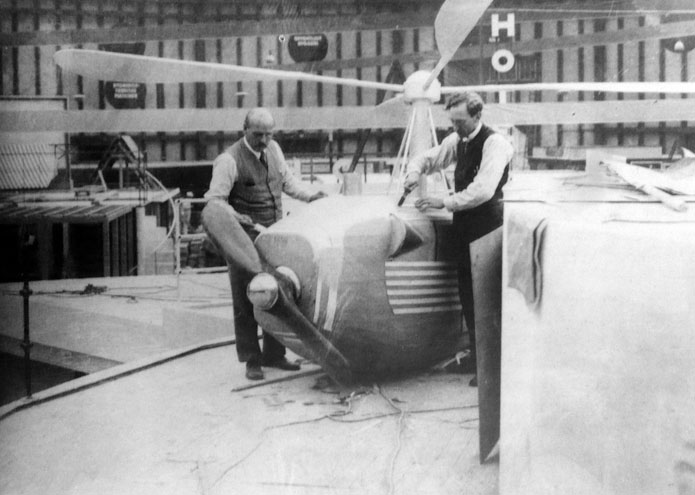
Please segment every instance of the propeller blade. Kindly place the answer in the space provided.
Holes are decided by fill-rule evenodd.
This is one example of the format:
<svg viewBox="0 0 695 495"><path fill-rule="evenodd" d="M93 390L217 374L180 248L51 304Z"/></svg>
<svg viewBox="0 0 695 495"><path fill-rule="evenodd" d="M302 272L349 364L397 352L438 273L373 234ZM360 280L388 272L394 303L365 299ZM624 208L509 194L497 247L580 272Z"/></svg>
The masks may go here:
<svg viewBox="0 0 695 495"><path fill-rule="evenodd" d="M387 119L394 122L405 122L409 119L410 111L411 110L402 95L397 95L396 97L386 100L375 107L375 111L379 117L379 119Z"/></svg>
<svg viewBox="0 0 695 495"><path fill-rule="evenodd" d="M232 207L221 201L214 200L208 202L202 212L202 222L208 236L213 242L227 262L243 268L251 274L256 274L262 271L261 261L253 242L236 218Z"/></svg>
<svg viewBox="0 0 695 495"><path fill-rule="evenodd" d="M319 75L295 71L289 71L204 62L135 55L95 50L65 49L54 53L54 61L64 70L100 80L126 82L155 83L176 83L234 81L275 81L279 79L299 80L399 92L403 91L403 85Z"/></svg>
<svg viewBox="0 0 695 495"><path fill-rule="evenodd" d="M425 91L448 63L471 31L475 26L482 15L492 2L492 0L446 0L439 11L434 24L436 44L440 55L440 59L426 81L424 87Z"/></svg>
<svg viewBox="0 0 695 495"><path fill-rule="evenodd" d="M377 109L387 108L393 105L397 105L404 106L407 104L405 100L403 95L396 95L395 97L391 98L380 103L376 105Z"/></svg>
<svg viewBox="0 0 695 495"><path fill-rule="evenodd" d="M670 94L695 93L695 82L579 82L559 83L547 82L549 83L502 84L457 86L441 87L441 94L448 94L466 91L489 92L512 91L554 91L563 92L594 91L614 93L666 93Z"/></svg>

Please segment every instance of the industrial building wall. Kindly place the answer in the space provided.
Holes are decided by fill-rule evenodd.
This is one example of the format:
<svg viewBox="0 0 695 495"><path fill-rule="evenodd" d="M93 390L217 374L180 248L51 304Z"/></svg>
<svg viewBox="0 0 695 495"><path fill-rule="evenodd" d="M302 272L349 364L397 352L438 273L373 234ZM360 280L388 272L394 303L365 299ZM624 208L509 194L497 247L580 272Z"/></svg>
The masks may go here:
<svg viewBox="0 0 695 495"><path fill-rule="evenodd" d="M432 22L441 2L432 0L392 2L338 1L191 1L37 0L0 0L1 72L0 95L68 96L70 108L100 109L109 107L102 82L64 73L52 62L53 53L64 47L98 48L105 43L143 42L145 55L278 68L317 70L322 74L384 81L394 53L400 53L405 77L418 68L432 68L437 57ZM614 13L589 9L584 12L574 9L575 2L563 2L567 9L557 8L558 2L535 1L530 9L525 1L496 2L494 11L504 16L514 12L518 29L514 39L494 43L489 41L490 17L480 19L480 32L471 34L456 60L472 70L456 70L454 61L441 77L446 84L509 81L688 80L693 62L693 52L677 53L666 49L663 41L653 37L621 39L619 33L660 24L668 20L664 14ZM147 109L227 108L374 105L377 98L375 91L305 82L279 81L251 83L231 82L225 83L147 84L144 105ZM665 149L679 136L689 140L689 122L679 123L647 123L633 127L594 125L529 127L522 129L529 136L529 147L576 147L600 145L661 146ZM214 133L160 133L134 136L145 148L151 162L208 161L239 136L241 122L229 122L229 127ZM302 133L281 136L292 150L326 152L330 145L336 154L350 154L355 148L358 135L335 129L330 140L327 132L312 136ZM294 64L287 49L286 35L310 31L326 34L329 49L324 61L311 64ZM519 63L511 78L490 72L490 55L498 46L511 49L519 59L537 60L528 74ZM619 98L623 95L545 93L513 94L510 101L546 101ZM372 133L365 152L396 153L401 132L385 130ZM124 26L132 28L133 38L116 40L109 33L123 33ZM72 136L79 147L99 140L93 136ZM619 34L598 45L591 42L592 35ZM551 2L555 10L541 12ZM634 98L651 98L659 95L639 95Z"/></svg>
<svg viewBox="0 0 695 495"><path fill-rule="evenodd" d="M103 38L105 30L126 26L153 27L149 37L162 37L167 27L176 27L178 39L144 39L144 55L255 66L298 68L289 55L287 44L283 27L292 28L298 19L309 26L325 24L326 19L338 15L338 2L293 2L303 5L302 9L288 7L292 2L117 2L105 0L72 0L21 2L3 0L0 26L3 34L25 35L17 42L6 36L2 45L0 95L66 95L71 109L102 109L111 108L104 95L104 83L63 72L52 61L53 54L63 48L99 49L102 44L88 40ZM249 83L233 82L226 83L146 84L144 107L148 109L195 108L250 108L261 105L272 107L375 105L376 91L293 81ZM324 33L329 40L325 63L337 62L336 69L321 71L325 74L384 81L391 65L378 60L371 66L342 69L339 60L348 59L354 67L354 59L385 57L397 51L409 53L434 50L434 40L432 26L395 30L333 31ZM215 133L162 133L136 136L139 142L144 142L150 161L190 161L209 160L238 137L242 122L230 122L228 128ZM226 20L258 25L255 30L264 31L263 22L278 29L273 34L253 36L235 36L235 24L231 24L227 36L208 38L191 36L205 34L193 28L207 22L218 25ZM345 136L338 129L334 134L336 153L354 151L355 136ZM53 39L66 42L73 38L85 39L83 43L46 43L47 33L65 33ZM384 148L378 132L368 145L368 151L374 152ZM318 150L315 138L307 151L323 151L329 138L324 135ZM73 136L79 145L99 138ZM415 64L403 63L403 69L407 75L414 70ZM286 11L281 17L276 8L284 3ZM350 15L350 8L343 6L339 15ZM359 8L368 16L371 8L367 4ZM384 151L391 152L394 145L387 145ZM426 16L433 19L434 9Z"/></svg>

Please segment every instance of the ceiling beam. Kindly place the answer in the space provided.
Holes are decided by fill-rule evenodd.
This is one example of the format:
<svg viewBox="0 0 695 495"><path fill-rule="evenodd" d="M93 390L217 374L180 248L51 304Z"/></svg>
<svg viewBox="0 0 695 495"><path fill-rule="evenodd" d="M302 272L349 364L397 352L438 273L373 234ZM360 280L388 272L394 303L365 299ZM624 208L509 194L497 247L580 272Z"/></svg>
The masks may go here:
<svg viewBox="0 0 695 495"><path fill-rule="evenodd" d="M166 132L230 132L241 129L230 129L229 122L242 122L248 109L226 109L115 110L92 110L0 112L0 133L65 132L69 133ZM485 107L484 118L487 123L497 125L532 125L617 123L630 124L641 122L671 122L692 121L695 110L695 99L669 99L615 100L580 102L563 102L500 104L489 104ZM408 121L409 108L404 105L390 105L388 109L377 110L370 106L360 106L303 108L271 108L278 131L317 131L331 129L354 130L372 128L404 128ZM451 127L443 106L435 105L433 109L435 124L441 128ZM6 134L2 139L11 143L12 135Z"/></svg>
<svg viewBox="0 0 695 495"><path fill-rule="evenodd" d="M0 34L0 46L16 46L71 45L93 43L123 43L123 39L131 42L165 40L209 39L251 36L258 36L305 33L319 33L372 30L390 28L410 28L433 25L436 14L435 10L421 9L417 12L413 11L343 16L300 17L252 22L247 20L212 23L186 24L175 24L156 26L130 27L102 29L85 29L65 31L36 31L5 33Z"/></svg>

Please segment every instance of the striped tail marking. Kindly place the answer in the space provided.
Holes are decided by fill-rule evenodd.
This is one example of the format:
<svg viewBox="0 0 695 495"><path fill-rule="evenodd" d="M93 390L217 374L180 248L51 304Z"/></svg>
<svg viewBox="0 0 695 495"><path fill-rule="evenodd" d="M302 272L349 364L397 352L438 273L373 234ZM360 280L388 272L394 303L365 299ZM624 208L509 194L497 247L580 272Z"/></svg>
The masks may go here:
<svg viewBox="0 0 695 495"><path fill-rule="evenodd" d="M421 261L417 262L386 262L385 267L387 295L390 305L395 315L412 314L418 314L460 311L461 307L458 292L458 282L456 268L453 263Z"/></svg>
<svg viewBox="0 0 695 495"><path fill-rule="evenodd" d="M337 309L337 297L338 293L337 289L328 284L327 278L324 274L324 270L320 269L317 281L316 299L314 308L313 323L318 327L329 332L333 331Z"/></svg>

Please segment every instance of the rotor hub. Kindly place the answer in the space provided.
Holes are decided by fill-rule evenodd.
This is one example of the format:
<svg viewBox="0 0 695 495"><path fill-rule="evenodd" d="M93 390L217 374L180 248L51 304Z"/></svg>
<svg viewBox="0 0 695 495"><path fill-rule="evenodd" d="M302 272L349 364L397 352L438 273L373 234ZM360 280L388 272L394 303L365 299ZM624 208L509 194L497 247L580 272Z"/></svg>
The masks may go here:
<svg viewBox="0 0 695 495"><path fill-rule="evenodd" d="M422 71L417 71L410 75L404 84L404 97L407 102L412 103L413 101L426 99L433 103L438 102L441 96L441 83L435 78L426 90L424 86L430 74L430 71L420 70Z"/></svg>

